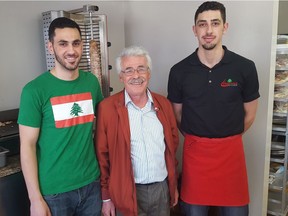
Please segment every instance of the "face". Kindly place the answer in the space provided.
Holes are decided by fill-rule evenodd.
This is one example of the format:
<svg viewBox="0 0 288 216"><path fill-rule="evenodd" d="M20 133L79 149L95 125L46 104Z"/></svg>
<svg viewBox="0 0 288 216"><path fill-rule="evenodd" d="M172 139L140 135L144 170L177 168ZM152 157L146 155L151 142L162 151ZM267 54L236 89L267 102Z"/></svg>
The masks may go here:
<svg viewBox="0 0 288 216"><path fill-rule="evenodd" d="M199 14L197 18L195 26L193 26L193 31L196 37L198 38L199 48L202 48L206 50L211 50L215 48L216 47L222 46L222 37L223 35L226 31L228 27L228 23L223 23L223 22L220 11L214 10L208 10L210 11L205 11Z"/></svg>
<svg viewBox="0 0 288 216"><path fill-rule="evenodd" d="M120 79L124 84L124 86L127 92L131 97L133 96L137 96L146 95L146 92L150 78L151 74L150 75L150 70L146 71L146 73L139 73L135 70L133 74L129 75L126 74L122 72L120 72L119 77L120 75ZM129 57L123 57L121 67L122 71L124 71L128 69L147 68L148 68L146 57L140 56L133 56Z"/></svg>
<svg viewBox="0 0 288 216"><path fill-rule="evenodd" d="M48 41L48 48L51 53L55 56L55 68L59 67L62 69L69 71L73 71L77 69L82 55L82 43L80 35L77 29L71 28L66 28L62 29L57 29L55 30L55 34L53 42Z"/></svg>

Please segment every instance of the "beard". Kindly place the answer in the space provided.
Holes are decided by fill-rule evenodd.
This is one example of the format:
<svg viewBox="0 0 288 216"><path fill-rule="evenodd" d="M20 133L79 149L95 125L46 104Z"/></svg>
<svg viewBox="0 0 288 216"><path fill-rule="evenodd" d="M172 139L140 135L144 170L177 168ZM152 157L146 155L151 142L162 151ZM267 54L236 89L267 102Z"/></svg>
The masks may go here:
<svg viewBox="0 0 288 216"><path fill-rule="evenodd" d="M73 64L65 62L65 59L64 58L59 56L55 51L54 49L54 55L56 60L61 66L67 70L72 71L73 71L78 68L80 61L81 57L77 59L76 60ZM67 55L69 58L69 56L72 57L77 57L77 54L73 54L75 55Z"/></svg>
<svg viewBox="0 0 288 216"><path fill-rule="evenodd" d="M203 44L202 47L206 50L211 50L215 48L216 46L216 44Z"/></svg>

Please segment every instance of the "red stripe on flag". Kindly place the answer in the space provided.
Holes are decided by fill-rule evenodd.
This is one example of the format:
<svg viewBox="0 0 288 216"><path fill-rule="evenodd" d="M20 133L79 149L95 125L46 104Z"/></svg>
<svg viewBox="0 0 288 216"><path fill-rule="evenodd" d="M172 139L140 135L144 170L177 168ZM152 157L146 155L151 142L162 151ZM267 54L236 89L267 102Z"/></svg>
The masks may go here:
<svg viewBox="0 0 288 216"><path fill-rule="evenodd" d="M82 124L90 122L93 122L94 118L94 114L90 114L90 115L81 116L72 118L73 119L69 119L57 121L55 122L56 126L56 128L61 128L70 127L75 125Z"/></svg>
<svg viewBox="0 0 288 216"><path fill-rule="evenodd" d="M90 92L86 92L88 93L75 94L63 96L54 97L50 99L52 105L64 104L65 103L75 102L83 100L87 100L92 99L91 93Z"/></svg>

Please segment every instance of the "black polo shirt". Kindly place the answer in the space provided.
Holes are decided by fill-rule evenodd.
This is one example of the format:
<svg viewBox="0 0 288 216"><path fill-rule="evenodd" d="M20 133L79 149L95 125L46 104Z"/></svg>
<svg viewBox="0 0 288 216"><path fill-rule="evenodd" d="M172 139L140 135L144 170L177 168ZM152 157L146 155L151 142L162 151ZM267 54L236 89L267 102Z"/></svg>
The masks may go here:
<svg viewBox="0 0 288 216"><path fill-rule="evenodd" d="M172 67L169 75L168 88L168 99L174 103L182 103L182 110L181 129L186 133L202 137L215 138L225 137L242 133L244 129L244 108L243 103L253 101L259 97L259 83L256 68L254 62L228 50L224 45L225 53L221 61L211 69L201 63L197 55L197 48L195 52Z"/></svg>

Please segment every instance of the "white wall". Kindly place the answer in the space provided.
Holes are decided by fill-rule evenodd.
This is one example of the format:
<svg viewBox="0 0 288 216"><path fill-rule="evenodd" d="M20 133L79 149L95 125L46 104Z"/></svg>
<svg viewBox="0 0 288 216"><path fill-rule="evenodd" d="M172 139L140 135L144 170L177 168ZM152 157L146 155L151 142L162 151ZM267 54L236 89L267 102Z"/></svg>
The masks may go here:
<svg viewBox="0 0 288 216"><path fill-rule="evenodd" d="M91 4L99 6L99 14L106 14L108 18L108 40L113 44L109 49L109 58L113 67L115 58L124 46L135 44L143 45L150 52L153 63L152 79L149 88L166 96L166 90L169 70L171 66L191 53L197 46L197 42L192 32L194 13L201 2L197 1L98 1L91 2L81 1L53 1L39 2L35 1L27 2L0 2L0 24L1 28L0 45L0 111L18 107L21 89L26 83L40 74L46 69L42 29L42 23L41 12L55 10L67 10L79 8L86 4ZM256 216L266 215L266 210L268 178L268 172L271 132L275 51L270 49L276 42L278 7L278 1L265 1L223 1L227 9L227 20L230 24L228 32L224 37L224 43L230 49L255 61L258 70L261 96L256 121L244 138L248 170L251 202L249 215ZM114 70L112 70L111 79L111 86L115 88L115 92L119 91L122 87ZM179 160L181 155L181 147L179 153Z"/></svg>

